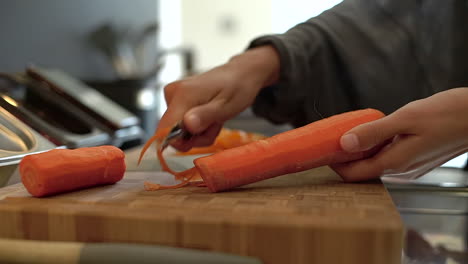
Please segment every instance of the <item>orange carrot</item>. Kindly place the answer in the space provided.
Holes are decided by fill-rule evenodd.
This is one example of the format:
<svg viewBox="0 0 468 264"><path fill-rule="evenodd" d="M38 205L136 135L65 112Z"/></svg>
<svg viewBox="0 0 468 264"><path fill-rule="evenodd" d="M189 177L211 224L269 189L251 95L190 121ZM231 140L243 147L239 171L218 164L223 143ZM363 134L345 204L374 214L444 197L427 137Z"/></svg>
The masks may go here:
<svg viewBox="0 0 468 264"><path fill-rule="evenodd" d="M268 139L256 141L249 144L227 150L208 156L199 158L194 161L195 166L209 189L213 192L221 191L270 178L290 173L307 170L313 168L336 163L340 163L363 158L366 153L345 153L340 146L340 137L346 132L355 126L381 118L385 114L373 109L365 109L341 114L317 121L308 125L276 135Z"/></svg>
<svg viewBox="0 0 468 264"><path fill-rule="evenodd" d="M265 136L257 133L243 132L245 131L231 129L223 128L220 132L213 144L207 147L199 147L193 148L186 152L177 152L176 155L181 156L201 154L207 154L219 152L228 149L244 145L254 141L267 138Z"/></svg>
<svg viewBox="0 0 468 264"><path fill-rule="evenodd" d="M57 149L42 153L25 156L20 162L19 167L22 182L30 194L36 197L41 197L64 192L100 185L116 183L122 179L126 168L123 151L113 146L101 146L97 147L81 148L72 150L68 149Z"/></svg>
<svg viewBox="0 0 468 264"><path fill-rule="evenodd" d="M344 152L340 146L340 139L343 134L357 125L376 120L384 116L383 112L373 109L365 109L345 113L326 118L296 129L285 132L269 138L256 141L236 147L223 150L217 153L194 160L195 167L182 172L175 172L168 167L164 159L160 146L164 132L157 133L147 142L140 155L140 160L146 150L155 140L158 144L158 157L164 171L172 173L178 179L183 181L179 184L170 186L162 186L157 184L145 183L145 189L150 190L178 188L187 185L195 178L201 177L205 185L213 192L221 191L270 178L290 173L302 171L326 165L351 161L365 157L368 152L350 153Z"/></svg>
<svg viewBox="0 0 468 264"><path fill-rule="evenodd" d="M146 191L147 190L172 189L181 187L189 184L195 182L202 185L198 182L202 181L201 176L195 168L181 172L177 172L171 169L167 164L163 155L161 147L160 147L163 140L172 128L168 127L157 131L146 143L143 147L138 160L139 164L144 154L155 141L157 145L156 149L157 156L163 171L168 172L175 176L175 179L181 181L180 184L168 186L146 182L144 183ZM249 133L239 130L234 130L223 128L213 144L211 146L194 148L187 152L178 152L175 154L179 156L186 155L203 154L219 152L226 149L244 145L253 141L265 138L265 136L255 133Z"/></svg>

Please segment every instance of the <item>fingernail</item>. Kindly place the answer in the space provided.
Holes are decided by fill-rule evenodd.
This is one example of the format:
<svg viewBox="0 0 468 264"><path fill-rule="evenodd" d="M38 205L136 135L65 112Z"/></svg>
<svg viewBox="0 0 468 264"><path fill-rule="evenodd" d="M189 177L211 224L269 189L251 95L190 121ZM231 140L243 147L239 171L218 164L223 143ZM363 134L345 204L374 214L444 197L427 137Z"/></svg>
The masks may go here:
<svg viewBox="0 0 468 264"><path fill-rule="evenodd" d="M193 114L189 114L187 118L188 126L193 130L194 130L198 131L201 124L201 120L200 119L197 115Z"/></svg>
<svg viewBox="0 0 468 264"><path fill-rule="evenodd" d="M358 137L354 134L347 134L343 136L342 135L340 142L342 149L348 152L355 152L359 151L359 142Z"/></svg>

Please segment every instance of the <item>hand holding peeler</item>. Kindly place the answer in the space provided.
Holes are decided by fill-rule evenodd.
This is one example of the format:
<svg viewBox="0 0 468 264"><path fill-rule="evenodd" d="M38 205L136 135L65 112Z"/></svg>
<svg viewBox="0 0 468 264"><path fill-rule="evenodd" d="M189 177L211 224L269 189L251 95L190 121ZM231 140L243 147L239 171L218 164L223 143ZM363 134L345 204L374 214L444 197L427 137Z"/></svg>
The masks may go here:
<svg viewBox="0 0 468 264"><path fill-rule="evenodd" d="M164 139L162 142L161 146L161 150L163 150L170 145L171 145L178 141L189 141L193 136L193 134L188 131L184 126L182 121L180 121L172 128L168 134Z"/></svg>

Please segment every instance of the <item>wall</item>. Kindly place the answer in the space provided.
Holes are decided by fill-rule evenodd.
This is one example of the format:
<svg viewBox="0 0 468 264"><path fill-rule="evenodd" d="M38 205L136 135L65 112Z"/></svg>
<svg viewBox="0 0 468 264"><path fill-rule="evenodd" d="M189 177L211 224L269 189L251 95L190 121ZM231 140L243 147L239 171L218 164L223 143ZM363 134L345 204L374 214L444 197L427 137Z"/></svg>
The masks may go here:
<svg viewBox="0 0 468 264"><path fill-rule="evenodd" d="M232 56L240 52L245 49L250 40L255 37L264 34L271 33L271 0L238 0L234 1L226 0L198 0L194 1L190 0L182 0L181 10L182 14L182 40L183 44L194 47L197 57L197 63L198 69L202 70L210 68L226 61Z"/></svg>
<svg viewBox="0 0 468 264"><path fill-rule="evenodd" d="M234 1L228 0L181 0L181 41L183 45L192 46L197 53L198 62L197 66L201 70L205 70L225 62L232 56L243 51L252 39L265 34L276 33L282 33L293 26L321 13L342 1L340 0L257 0L253 1L245 0L238 0Z"/></svg>
<svg viewBox="0 0 468 264"><path fill-rule="evenodd" d="M44 0L37 1L21 0L2 1L0 8L0 31L1 35L0 48L0 71L13 72L22 71L27 63L34 63L46 66L58 67L78 77L86 79L111 79L115 77L107 61L86 40L86 35L90 30L104 22L111 21L118 25L128 24L135 27L141 26L156 20L158 2L154 0L82 0L78 1ZM150 45L156 48L156 37Z"/></svg>

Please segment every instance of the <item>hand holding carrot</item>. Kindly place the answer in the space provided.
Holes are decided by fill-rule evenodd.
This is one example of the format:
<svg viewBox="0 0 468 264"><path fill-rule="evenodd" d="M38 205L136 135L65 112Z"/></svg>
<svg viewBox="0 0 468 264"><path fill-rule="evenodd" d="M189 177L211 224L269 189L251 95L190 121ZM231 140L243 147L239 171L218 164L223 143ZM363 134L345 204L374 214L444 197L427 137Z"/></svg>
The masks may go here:
<svg viewBox="0 0 468 264"><path fill-rule="evenodd" d="M176 122L183 120L185 126L192 133L197 135L194 139L182 146L174 146L180 150L188 150L193 147L206 146L213 142L225 121L233 117L251 105L259 91L264 87L275 82L278 78L279 60L275 50L269 45L252 49L232 58L229 62L202 74L190 77L186 79L174 82L165 87L165 97L168 108L159 123L158 130L173 126Z"/></svg>
<svg viewBox="0 0 468 264"><path fill-rule="evenodd" d="M466 117L468 113L468 88L457 88L438 93L428 98L411 102L393 113L381 119L355 127L346 133L341 139L341 147L349 152L357 152L368 149L388 141L391 141L375 155L369 158L344 164L333 165L333 167L346 181L356 181L374 178L384 175L389 175L409 177L417 177L455 157L468 151L468 121Z"/></svg>
<svg viewBox="0 0 468 264"><path fill-rule="evenodd" d="M340 138L345 132L358 125L382 118L384 114L376 109L363 109L340 114L311 123L305 126L288 131L263 140L253 141L248 144L226 149L211 155L198 158L194 160L195 167L181 172L173 171L167 164L162 153L163 149L158 147L157 155L163 170L172 174L182 182L176 185L164 186L159 184L145 183L145 190L171 189L183 187L191 183L193 179L200 180L213 192L221 191L266 179L290 173L302 171L321 166L346 162L363 158L373 154L374 150L349 153L344 152L340 145ZM165 136L161 133L156 133L145 145L141 152L139 161L153 141L157 141Z"/></svg>

